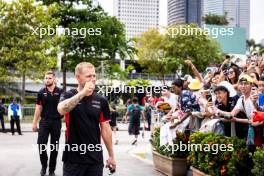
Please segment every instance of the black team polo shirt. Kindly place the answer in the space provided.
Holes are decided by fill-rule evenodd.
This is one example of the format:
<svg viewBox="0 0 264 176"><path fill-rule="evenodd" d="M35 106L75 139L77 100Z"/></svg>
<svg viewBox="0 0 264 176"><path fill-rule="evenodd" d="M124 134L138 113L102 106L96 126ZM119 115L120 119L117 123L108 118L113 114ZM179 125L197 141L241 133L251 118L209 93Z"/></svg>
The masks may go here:
<svg viewBox="0 0 264 176"><path fill-rule="evenodd" d="M106 122L110 121L110 111L108 103L106 99L97 93L95 91L91 96L85 97L79 102L75 108L66 114L65 122L66 120L66 142L63 157L64 162L94 165L103 165L103 154L101 144L100 122ZM62 94L60 101L71 98L78 93L77 89L72 89ZM76 146L78 147L76 150Z"/></svg>
<svg viewBox="0 0 264 176"><path fill-rule="evenodd" d="M47 91L49 90L45 87L40 90L37 95L37 100L36 104L42 106L41 117L42 120L60 120L62 117L57 110L57 106L59 102L61 94L62 94L63 90L58 87L55 87L53 91L54 92Z"/></svg>

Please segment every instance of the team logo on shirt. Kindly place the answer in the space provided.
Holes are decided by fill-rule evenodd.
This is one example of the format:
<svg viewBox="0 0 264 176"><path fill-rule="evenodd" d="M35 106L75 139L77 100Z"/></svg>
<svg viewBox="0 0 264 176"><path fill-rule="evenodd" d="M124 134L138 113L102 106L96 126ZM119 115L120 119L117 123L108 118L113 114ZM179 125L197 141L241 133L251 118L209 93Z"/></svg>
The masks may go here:
<svg viewBox="0 0 264 176"><path fill-rule="evenodd" d="M100 105L101 104L100 101L92 100L92 104L95 104Z"/></svg>
<svg viewBox="0 0 264 176"><path fill-rule="evenodd" d="M98 109L102 108L101 107L101 105L100 101L92 100L92 106Z"/></svg>
<svg viewBox="0 0 264 176"><path fill-rule="evenodd" d="M92 106L98 109L100 109L100 105L95 105L93 104Z"/></svg>

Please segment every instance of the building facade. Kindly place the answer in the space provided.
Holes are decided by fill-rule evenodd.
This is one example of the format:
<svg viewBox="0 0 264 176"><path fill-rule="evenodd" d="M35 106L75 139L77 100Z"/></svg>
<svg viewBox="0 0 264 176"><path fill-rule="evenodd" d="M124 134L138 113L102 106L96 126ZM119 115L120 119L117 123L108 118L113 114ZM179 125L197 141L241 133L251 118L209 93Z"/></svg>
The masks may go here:
<svg viewBox="0 0 264 176"><path fill-rule="evenodd" d="M202 0L168 0L168 25L176 24L195 23L199 25L200 26L201 25L202 15Z"/></svg>
<svg viewBox="0 0 264 176"><path fill-rule="evenodd" d="M226 11L227 15L227 18L229 22L229 27L241 27L246 29L246 33L247 37L249 37L250 17L250 0L203 0L203 16L210 13L212 14L223 15L224 15Z"/></svg>
<svg viewBox="0 0 264 176"><path fill-rule="evenodd" d="M126 33L126 37L129 39L137 36L146 31L150 28L158 28L159 22L159 0L114 0L114 15L125 25Z"/></svg>

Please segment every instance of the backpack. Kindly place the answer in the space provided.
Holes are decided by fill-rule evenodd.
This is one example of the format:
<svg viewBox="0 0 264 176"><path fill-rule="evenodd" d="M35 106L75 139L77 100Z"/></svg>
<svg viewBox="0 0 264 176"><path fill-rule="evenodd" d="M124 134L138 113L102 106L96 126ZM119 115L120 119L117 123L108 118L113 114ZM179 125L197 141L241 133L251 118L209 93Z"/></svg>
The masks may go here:
<svg viewBox="0 0 264 176"><path fill-rule="evenodd" d="M140 121L141 113L140 106L138 105L133 105L131 112L131 115L132 119L130 119L134 122L139 122Z"/></svg>

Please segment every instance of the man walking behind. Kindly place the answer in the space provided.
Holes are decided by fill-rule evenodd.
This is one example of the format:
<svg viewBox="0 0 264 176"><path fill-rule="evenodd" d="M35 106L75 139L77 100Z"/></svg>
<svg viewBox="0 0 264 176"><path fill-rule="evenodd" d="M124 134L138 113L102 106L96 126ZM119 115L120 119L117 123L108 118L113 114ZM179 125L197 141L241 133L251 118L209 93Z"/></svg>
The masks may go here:
<svg viewBox="0 0 264 176"><path fill-rule="evenodd" d="M108 103L106 99L94 91L95 87L96 79L95 69L93 65L87 62L82 62L77 65L75 69L75 76L78 82L78 85L77 89L73 89L64 93L61 98L58 108L59 113L62 115L68 114L66 117L66 124L67 128L66 133L66 143L63 155L63 176L103 176L103 155L101 143L101 135L107 148L109 157L107 161L107 165L112 173L115 171L116 164L115 162L112 141L112 132L109 124L110 118L110 111Z"/></svg>
<svg viewBox="0 0 264 176"><path fill-rule="evenodd" d="M42 166L40 174L42 176L44 176L46 173L48 158L46 148L47 150L47 145L49 136L50 134L50 144L53 148L50 153L49 168L49 176L55 176L56 163L58 152L59 141L61 132L61 119L62 117L57 110L57 106L63 89L58 88L55 84L55 73L52 71L47 71L44 78L45 86L38 92L36 105L33 122L32 128L33 132L37 132L37 124L40 116L38 135L38 139L37 142L39 146L40 161ZM42 150L45 149L45 151Z"/></svg>
<svg viewBox="0 0 264 176"><path fill-rule="evenodd" d="M2 103L2 99L0 99L0 118L2 129L2 130L5 134L5 128L4 119L4 115L6 111L6 109L4 105Z"/></svg>
<svg viewBox="0 0 264 176"><path fill-rule="evenodd" d="M135 138L132 143L132 145L135 145L137 142L138 135L140 134L139 132L140 124L140 120L141 116L144 122L145 117L144 116L144 108L138 104L138 100L135 96L132 100L132 104L128 106L127 111L125 115L125 118L127 122L127 117L129 114L129 125L128 129L129 135L134 135L135 137ZM143 127L144 129L144 126Z"/></svg>

